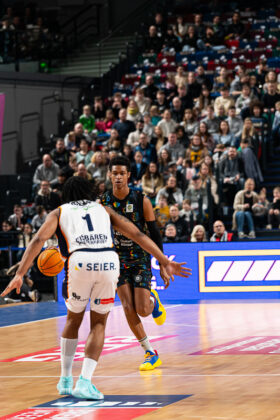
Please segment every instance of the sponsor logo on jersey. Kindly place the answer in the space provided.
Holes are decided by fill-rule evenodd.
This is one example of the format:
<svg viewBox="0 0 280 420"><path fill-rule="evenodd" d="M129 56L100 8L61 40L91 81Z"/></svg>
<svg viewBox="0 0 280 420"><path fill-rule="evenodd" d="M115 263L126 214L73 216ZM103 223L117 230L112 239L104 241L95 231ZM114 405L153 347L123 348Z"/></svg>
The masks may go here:
<svg viewBox="0 0 280 420"><path fill-rule="evenodd" d="M76 243L77 243L80 245L90 245L105 244L108 240L108 239L107 235L101 234L93 234L89 235L81 235L75 239Z"/></svg>
<svg viewBox="0 0 280 420"><path fill-rule="evenodd" d="M136 283L137 282L141 282L142 278L142 276L140 275L136 275L135 278Z"/></svg>
<svg viewBox="0 0 280 420"><path fill-rule="evenodd" d="M133 204L126 204L126 213L132 213L133 211L133 206L134 208Z"/></svg>
<svg viewBox="0 0 280 420"><path fill-rule="evenodd" d="M86 271L111 271L116 270L116 267L114 263L112 262L103 262L101 263L87 263L86 267Z"/></svg>
<svg viewBox="0 0 280 420"><path fill-rule="evenodd" d="M82 268L83 264L81 263L77 263L79 264L75 266L75 270L78 271Z"/></svg>

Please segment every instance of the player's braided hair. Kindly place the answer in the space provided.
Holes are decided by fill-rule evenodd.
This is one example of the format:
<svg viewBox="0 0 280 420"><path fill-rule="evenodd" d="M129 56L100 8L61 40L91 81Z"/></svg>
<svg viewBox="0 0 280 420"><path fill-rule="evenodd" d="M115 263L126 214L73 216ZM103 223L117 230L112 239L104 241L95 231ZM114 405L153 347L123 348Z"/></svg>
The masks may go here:
<svg viewBox="0 0 280 420"><path fill-rule="evenodd" d="M63 187L62 194L62 203L68 203L73 201L86 200L90 200L92 201L96 199L96 192L93 184L87 180L81 177L77 176L71 176L65 183Z"/></svg>

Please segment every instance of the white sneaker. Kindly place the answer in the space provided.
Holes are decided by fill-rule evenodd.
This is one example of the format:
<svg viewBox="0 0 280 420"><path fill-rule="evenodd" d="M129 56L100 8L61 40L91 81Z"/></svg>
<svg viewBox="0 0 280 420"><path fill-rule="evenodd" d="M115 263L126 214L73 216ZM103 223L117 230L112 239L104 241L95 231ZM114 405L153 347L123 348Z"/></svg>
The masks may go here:
<svg viewBox="0 0 280 420"><path fill-rule="evenodd" d="M266 227L267 230L271 230L272 229L272 225L270 224L269 223Z"/></svg>
<svg viewBox="0 0 280 420"><path fill-rule="evenodd" d="M241 239L245 238L245 236L244 232L240 231L242 232L238 232L238 238Z"/></svg>
<svg viewBox="0 0 280 420"><path fill-rule="evenodd" d="M253 229L251 232L250 230L248 237L251 238L256 238L255 232Z"/></svg>

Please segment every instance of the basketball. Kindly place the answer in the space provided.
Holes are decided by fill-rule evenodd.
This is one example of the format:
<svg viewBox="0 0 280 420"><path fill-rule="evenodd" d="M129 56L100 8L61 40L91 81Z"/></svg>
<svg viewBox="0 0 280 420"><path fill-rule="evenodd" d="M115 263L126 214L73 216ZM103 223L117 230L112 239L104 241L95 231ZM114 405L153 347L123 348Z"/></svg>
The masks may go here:
<svg viewBox="0 0 280 420"><path fill-rule="evenodd" d="M63 269L64 265L64 263L61 257L61 255L58 249L45 249L39 256L37 261L37 265L41 273L45 275L46 276L51 276L49 277L56 276Z"/></svg>

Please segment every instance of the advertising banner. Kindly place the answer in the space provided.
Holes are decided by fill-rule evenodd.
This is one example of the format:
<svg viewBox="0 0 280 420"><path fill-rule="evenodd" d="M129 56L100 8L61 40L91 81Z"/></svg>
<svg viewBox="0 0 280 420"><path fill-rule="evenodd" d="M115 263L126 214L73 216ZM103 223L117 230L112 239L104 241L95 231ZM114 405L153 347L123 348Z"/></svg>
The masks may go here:
<svg viewBox="0 0 280 420"><path fill-rule="evenodd" d="M152 287L158 291L162 300L169 303L186 303L191 300L222 299L255 299L270 298L275 299L280 297L280 252L278 242L253 242L213 243L192 243L164 244L164 253L171 260L175 260L179 262L186 262L188 267L192 268L192 277L186 278L175 277L175 281L170 284L169 288L165 289L159 273L159 265L155 258L151 259L153 276L152 281ZM58 290L59 300L62 300L61 291L61 284L64 277L63 271L58 277Z"/></svg>

